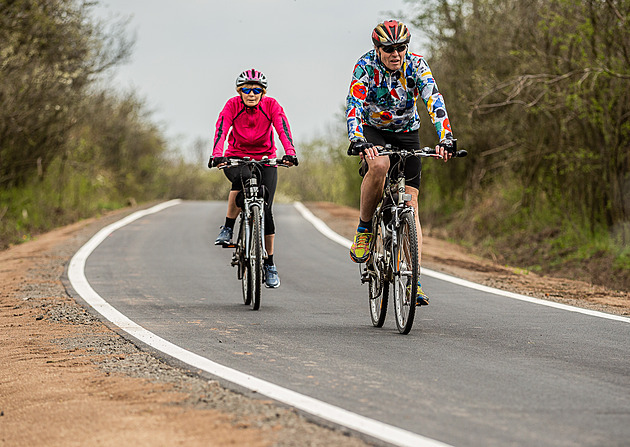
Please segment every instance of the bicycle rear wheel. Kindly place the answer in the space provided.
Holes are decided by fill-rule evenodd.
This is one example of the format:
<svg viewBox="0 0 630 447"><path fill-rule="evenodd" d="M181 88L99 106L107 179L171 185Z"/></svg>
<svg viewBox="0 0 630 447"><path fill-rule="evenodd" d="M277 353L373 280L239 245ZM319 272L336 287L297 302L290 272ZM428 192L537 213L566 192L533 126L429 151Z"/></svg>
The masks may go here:
<svg viewBox="0 0 630 447"><path fill-rule="evenodd" d="M382 327L385 321L387 311L389 292L389 282L385 281L384 273L386 266L386 248L384 244L383 236L379 218L375 217L373 221L373 226L375 233L372 246L370 259L367 264L369 279L369 301L370 313L372 322L375 327Z"/></svg>
<svg viewBox="0 0 630 447"><path fill-rule="evenodd" d="M251 276L252 292L252 299L250 303L252 310L259 310L261 299L261 290L263 278L262 272L263 268L262 237L262 217L259 205L251 205L252 222L250 246L250 255L249 264Z"/></svg>
<svg viewBox="0 0 630 447"><path fill-rule="evenodd" d="M413 213L407 212L401 215L400 226L397 230L397 245L394 249L395 270L394 281L394 308L396 319L397 328L401 334L408 334L413 324L416 306L417 285L418 279L418 257L417 232Z"/></svg>

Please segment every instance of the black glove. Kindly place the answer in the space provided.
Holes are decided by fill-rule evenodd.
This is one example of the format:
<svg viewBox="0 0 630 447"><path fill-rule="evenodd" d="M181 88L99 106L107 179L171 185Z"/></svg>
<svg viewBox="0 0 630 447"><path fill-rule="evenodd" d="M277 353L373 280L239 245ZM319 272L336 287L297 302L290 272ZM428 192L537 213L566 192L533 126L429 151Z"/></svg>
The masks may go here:
<svg viewBox="0 0 630 447"><path fill-rule="evenodd" d="M297 156L293 155L286 155L286 154L282 157L282 161L285 162L289 162L293 164L294 166L298 166L299 163L298 160Z"/></svg>
<svg viewBox="0 0 630 447"><path fill-rule="evenodd" d="M354 155L358 155L366 149L374 146L373 144L365 141L352 141L347 151L347 155L351 156Z"/></svg>
<svg viewBox="0 0 630 447"><path fill-rule="evenodd" d="M211 155L208 161L208 168L212 168L213 167L212 162L213 164L213 158Z"/></svg>
<svg viewBox="0 0 630 447"><path fill-rule="evenodd" d="M443 148L452 155L454 155L457 151L457 143L456 145L457 140L456 139L452 139L452 137L446 137L448 138L439 143L439 146Z"/></svg>
<svg viewBox="0 0 630 447"><path fill-rule="evenodd" d="M212 160L212 166L215 167L221 164L229 162L227 157L214 157Z"/></svg>

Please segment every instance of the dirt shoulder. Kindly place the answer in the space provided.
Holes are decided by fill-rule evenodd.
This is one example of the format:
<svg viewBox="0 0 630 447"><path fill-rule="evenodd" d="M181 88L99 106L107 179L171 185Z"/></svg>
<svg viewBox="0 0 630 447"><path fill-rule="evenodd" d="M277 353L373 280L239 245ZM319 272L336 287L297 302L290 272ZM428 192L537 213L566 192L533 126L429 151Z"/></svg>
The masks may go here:
<svg viewBox="0 0 630 447"><path fill-rule="evenodd" d="M136 210L127 209L58 229L0 253L0 341L0 446L164 445L209 446L241 445L260 446L363 446L364 442L343 432L313 424L292 410L265 400L250 397L225 389L215 381L204 379L184 369L171 366L138 348L111 330L68 296L61 281L64 270L72 255L102 227ZM484 284L538 297L623 315L630 315L630 297L628 293L616 292L570 280L544 277L494 264L477 258L454 245L426 236L424 243L424 266ZM357 210L322 203L310 203L309 208L343 236L350 237L356 224Z"/></svg>

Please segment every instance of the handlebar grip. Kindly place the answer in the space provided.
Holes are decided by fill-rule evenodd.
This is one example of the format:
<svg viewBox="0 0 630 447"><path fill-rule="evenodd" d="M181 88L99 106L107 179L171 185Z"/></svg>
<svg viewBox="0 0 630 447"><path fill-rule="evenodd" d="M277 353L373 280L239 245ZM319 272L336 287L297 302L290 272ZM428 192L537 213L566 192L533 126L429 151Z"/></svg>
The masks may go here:
<svg viewBox="0 0 630 447"><path fill-rule="evenodd" d="M428 147L424 149L423 152L429 155L433 155L437 154L435 147Z"/></svg>
<svg viewBox="0 0 630 447"><path fill-rule="evenodd" d="M469 153L465 150L459 150L455 152L452 156L457 158L466 157ZM433 147L428 147L423 150L424 154L431 155L436 155L437 153L436 149Z"/></svg>
<svg viewBox="0 0 630 447"><path fill-rule="evenodd" d="M369 148L375 146L371 143L366 142L362 141L355 141L350 143L350 145L347 151L347 155L351 156L355 156L359 155L367 148Z"/></svg>

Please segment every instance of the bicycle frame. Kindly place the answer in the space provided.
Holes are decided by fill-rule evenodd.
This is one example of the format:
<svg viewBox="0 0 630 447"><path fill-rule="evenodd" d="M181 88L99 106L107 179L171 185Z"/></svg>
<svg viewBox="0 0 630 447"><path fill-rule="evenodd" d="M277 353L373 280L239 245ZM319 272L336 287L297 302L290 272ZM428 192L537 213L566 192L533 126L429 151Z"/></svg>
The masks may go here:
<svg viewBox="0 0 630 447"><path fill-rule="evenodd" d="M245 248L244 257L247 262L250 258L251 243L251 228L250 224L252 215L252 205L258 205L260 215L263 229L265 224L264 207L264 200L262 197L258 197L259 193L258 178L254 175L249 179L247 180L243 190L245 196L243 209L240 217L245 233ZM262 235L262 240L263 258L267 258L267 254L264 235Z"/></svg>
<svg viewBox="0 0 630 447"><path fill-rule="evenodd" d="M260 179L257 173L260 166L264 165L271 166L284 166L275 159L270 159L264 158L259 161L253 160L248 157L241 159L230 159L227 165L220 168L221 169L238 166L250 166L252 170L252 176L243 181L244 204L240 215L241 223L241 227L245 232L245 259L249 260L250 254L251 230L250 225L252 214L251 209L253 205L258 205L263 229L265 219L264 210L265 202L263 197L260 197L260 186L258 183ZM261 242L263 250L264 258L267 258L267 253L264 235Z"/></svg>

